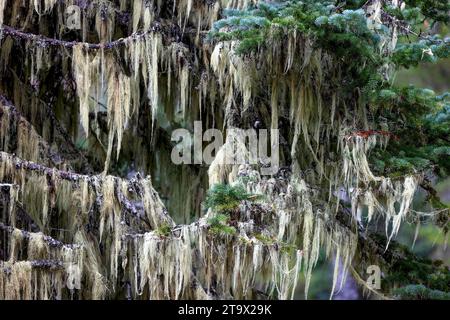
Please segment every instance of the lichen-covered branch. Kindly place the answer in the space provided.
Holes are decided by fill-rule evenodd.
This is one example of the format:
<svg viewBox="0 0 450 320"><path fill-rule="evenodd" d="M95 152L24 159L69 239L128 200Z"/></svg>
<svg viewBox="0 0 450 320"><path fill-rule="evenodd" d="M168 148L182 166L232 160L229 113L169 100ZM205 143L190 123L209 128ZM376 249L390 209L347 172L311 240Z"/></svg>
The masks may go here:
<svg viewBox="0 0 450 320"><path fill-rule="evenodd" d="M81 45L88 49L95 50L103 49L110 50L116 47L125 45L129 42L139 40L143 38L147 34L150 32L153 32L157 30L157 24L151 29L146 31L140 32L135 33L125 38L123 38L109 42L103 43L84 43L76 41L67 41L56 39L49 38L41 35L37 35L17 30L7 25L3 25L0 27L4 36L10 36L16 39L21 39L27 41L32 41L38 46L44 47L49 46L60 46L66 48L72 48L78 45Z"/></svg>

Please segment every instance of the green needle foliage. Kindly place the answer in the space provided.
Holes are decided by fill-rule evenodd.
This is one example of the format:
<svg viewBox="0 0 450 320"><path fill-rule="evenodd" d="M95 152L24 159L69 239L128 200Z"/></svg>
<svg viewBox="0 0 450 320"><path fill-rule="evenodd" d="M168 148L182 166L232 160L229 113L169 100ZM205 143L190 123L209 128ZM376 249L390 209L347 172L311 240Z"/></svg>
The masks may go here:
<svg viewBox="0 0 450 320"><path fill-rule="evenodd" d="M413 43L403 43L398 46L395 51L392 60L396 65L408 68L412 66L414 67L418 66L420 62L435 62L441 59L450 58L450 38L442 39L438 36L433 36Z"/></svg>
<svg viewBox="0 0 450 320"><path fill-rule="evenodd" d="M236 233L236 229L228 224L230 219L229 215L223 214L216 214L216 215L209 219L208 220L209 225L210 223L209 233L212 235L233 235Z"/></svg>
<svg viewBox="0 0 450 320"><path fill-rule="evenodd" d="M236 229L229 225L230 221L230 214L238 208L242 201L254 201L260 198L258 195L253 195L247 192L242 185L238 185L234 186L222 184L217 184L208 191L207 197L205 203L205 207L211 210L216 214L207 220L210 225L209 233L217 235L233 235L236 233Z"/></svg>
<svg viewBox="0 0 450 320"><path fill-rule="evenodd" d="M449 143L450 129L450 97L447 93L438 97L432 90L417 88L411 86L404 88L391 88L378 91L372 103L378 107L378 115L388 123L398 137L384 150L378 149L371 155L375 170L381 174L398 176L417 171L424 171L430 167L439 176L445 177L450 171L450 147Z"/></svg>
<svg viewBox="0 0 450 320"><path fill-rule="evenodd" d="M156 230L156 234L160 237L168 237L170 234L172 230L169 224L163 224Z"/></svg>
<svg viewBox="0 0 450 320"><path fill-rule="evenodd" d="M369 155L369 167L376 175L396 179L409 175L426 173L439 178L447 178L450 172L450 92L438 96L433 90L411 86L401 87L394 86L395 73L403 68L415 67L424 62L433 63L450 57L450 39L432 34L431 30L437 23L444 26L449 22L450 2L446 0L408 0L399 8L390 7L386 2L382 2L381 15L374 20L369 17L367 9L373 2L364 1L263 1L244 10L225 11L225 18L217 22L210 34L212 41L234 41L236 54L245 59L258 59L258 54L278 45L294 34L310 39L314 50L325 52L339 64L339 83L333 83L334 79L325 79L330 91L337 90L342 97L359 97L359 102L367 111L372 131L363 133L369 136L375 132L381 132L391 140L387 146L374 148ZM395 271L383 281L391 286L403 286L395 293L399 298L420 299L449 299L449 273L447 267L434 266L429 262L409 256L391 268ZM427 203L437 210L448 208L440 199L431 187L422 185L428 193ZM436 223L448 231L448 211L444 210ZM397 31L398 41L391 42L393 29ZM261 241L268 243L269 239L262 236Z"/></svg>

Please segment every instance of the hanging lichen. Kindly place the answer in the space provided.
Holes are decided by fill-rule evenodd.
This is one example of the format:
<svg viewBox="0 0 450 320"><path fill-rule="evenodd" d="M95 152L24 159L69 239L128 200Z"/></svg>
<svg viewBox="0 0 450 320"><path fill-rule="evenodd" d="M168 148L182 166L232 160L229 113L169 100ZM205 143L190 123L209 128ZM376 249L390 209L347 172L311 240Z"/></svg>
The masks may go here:
<svg viewBox="0 0 450 320"><path fill-rule="evenodd" d="M1 0L0 3L0 28L1 28L3 24L4 14L6 3L7 0ZM1 32L0 35L1 37Z"/></svg>

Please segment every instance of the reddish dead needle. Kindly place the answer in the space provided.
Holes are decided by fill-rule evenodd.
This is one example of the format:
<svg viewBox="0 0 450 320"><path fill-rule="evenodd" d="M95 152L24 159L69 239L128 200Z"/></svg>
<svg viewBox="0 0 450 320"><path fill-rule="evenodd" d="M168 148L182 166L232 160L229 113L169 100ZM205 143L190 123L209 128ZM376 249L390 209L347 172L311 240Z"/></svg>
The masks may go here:
<svg viewBox="0 0 450 320"><path fill-rule="evenodd" d="M369 130L365 131L358 131L354 132L347 136L347 139L349 139L353 137L361 137L365 139L369 138L370 136L377 135L385 136L390 137L396 140L399 140L399 138L395 135L390 132L381 130Z"/></svg>

